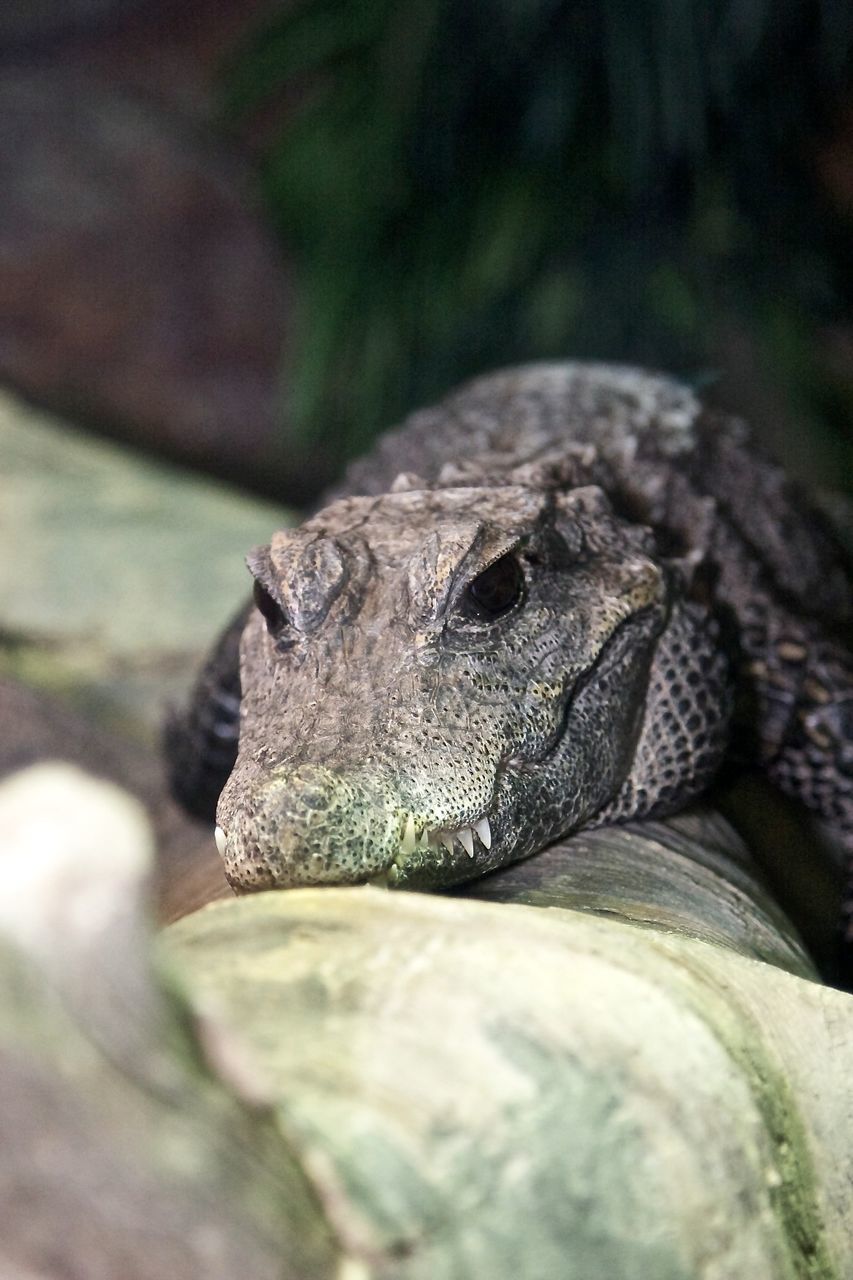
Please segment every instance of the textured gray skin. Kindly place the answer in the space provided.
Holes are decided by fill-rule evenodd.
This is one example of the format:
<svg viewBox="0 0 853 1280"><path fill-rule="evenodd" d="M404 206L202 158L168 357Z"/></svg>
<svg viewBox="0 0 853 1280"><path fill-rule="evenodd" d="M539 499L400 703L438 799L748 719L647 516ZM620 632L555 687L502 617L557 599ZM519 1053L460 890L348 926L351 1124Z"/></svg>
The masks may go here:
<svg viewBox="0 0 853 1280"><path fill-rule="evenodd" d="M333 500L298 529L280 533L249 557L268 618L253 610L242 635L240 752L218 806L228 879L237 890L384 879L402 887L447 886L530 854L577 827L677 810L707 786L729 745L733 694L737 748L763 765L778 784L810 805L849 849L853 846L853 665L843 637L852 608L849 567L827 528L775 467L751 452L742 423L704 411L691 390L663 376L604 365L556 364L524 367L481 378L386 436L372 455L353 466ZM507 553L524 573L523 597L501 617L484 617L471 602L470 584ZM187 731L172 737L177 774L199 734L199 705L235 688L232 630L208 668ZM472 857L457 838L439 839L486 817L492 847L474 837Z"/></svg>

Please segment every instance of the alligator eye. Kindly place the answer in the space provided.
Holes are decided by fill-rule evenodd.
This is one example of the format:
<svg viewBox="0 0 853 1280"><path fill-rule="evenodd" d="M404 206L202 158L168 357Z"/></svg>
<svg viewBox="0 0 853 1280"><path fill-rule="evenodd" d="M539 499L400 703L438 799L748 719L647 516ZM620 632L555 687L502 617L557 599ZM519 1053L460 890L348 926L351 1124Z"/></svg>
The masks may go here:
<svg viewBox="0 0 853 1280"><path fill-rule="evenodd" d="M253 587L254 603L265 620L270 634L274 636L285 626L287 620L285 613L269 592L259 581L255 580Z"/></svg>
<svg viewBox="0 0 853 1280"><path fill-rule="evenodd" d="M470 613L482 619L495 619L505 614L522 599L524 592L524 577L522 569L515 555L510 553L499 558L469 584L466 595Z"/></svg>

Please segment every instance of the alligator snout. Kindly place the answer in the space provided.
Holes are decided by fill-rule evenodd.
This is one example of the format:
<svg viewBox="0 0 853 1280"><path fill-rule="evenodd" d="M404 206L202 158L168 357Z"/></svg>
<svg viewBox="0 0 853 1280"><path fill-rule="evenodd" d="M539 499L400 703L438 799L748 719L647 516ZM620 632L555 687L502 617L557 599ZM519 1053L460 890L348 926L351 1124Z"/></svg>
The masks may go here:
<svg viewBox="0 0 853 1280"><path fill-rule="evenodd" d="M394 775L365 770L345 771L314 764L303 764L259 774L254 784L232 779L221 796L217 814L216 842L230 883L238 892L317 885L373 882L393 887L415 887L433 883L438 872L449 881L466 879L491 864L495 856L493 822L485 813L472 818L442 820L428 802L419 806L404 798Z"/></svg>
<svg viewBox="0 0 853 1280"><path fill-rule="evenodd" d="M217 843L224 860L226 877L239 890L365 881L386 871L399 844L400 810L391 791L375 778L339 772L321 765L306 764L265 773L253 787L226 788L219 802Z"/></svg>

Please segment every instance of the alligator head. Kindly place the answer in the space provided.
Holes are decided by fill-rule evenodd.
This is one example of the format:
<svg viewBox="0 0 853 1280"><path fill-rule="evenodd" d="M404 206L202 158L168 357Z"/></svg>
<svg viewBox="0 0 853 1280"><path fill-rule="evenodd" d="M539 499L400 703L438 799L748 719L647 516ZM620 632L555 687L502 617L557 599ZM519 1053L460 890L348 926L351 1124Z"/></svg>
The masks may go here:
<svg viewBox="0 0 853 1280"><path fill-rule="evenodd" d="M241 657L242 704L239 757L219 803L217 836L229 880L239 890L375 880L393 886L422 888L452 884L527 855L581 825L680 803L705 784L724 749L727 675L704 612L684 602L679 573L657 554L650 530L617 519L600 489L590 486L561 491L505 484L435 489L405 487L378 498L354 497L336 501L298 529L282 532L249 557L257 607L243 634Z"/></svg>

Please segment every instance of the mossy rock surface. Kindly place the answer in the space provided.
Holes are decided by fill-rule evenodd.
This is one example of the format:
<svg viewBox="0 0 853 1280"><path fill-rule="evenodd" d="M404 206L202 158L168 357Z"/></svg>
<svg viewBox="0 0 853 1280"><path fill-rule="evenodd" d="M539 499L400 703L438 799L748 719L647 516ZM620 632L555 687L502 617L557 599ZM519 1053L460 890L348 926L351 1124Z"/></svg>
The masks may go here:
<svg viewBox="0 0 853 1280"><path fill-rule="evenodd" d="M852 1274L853 999L816 982L793 933L746 871L726 860L727 829L684 815L671 835L654 825L567 842L524 888L521 866L506 875L503 900L383 892L371 887L269 893L211 904L152 939L141 904L151 844L141 810L117 790L59 765L12 777L0 790L4 893L0 912L0 1273L48 1274L60 1239L65 1273L100 1280L234 1280L427 1280L546 1280L844 1280ZM732 884L718 908L711 905L718 876ZM518 901L523 890L551 907ZM628 913L619 919L621 884Z"/></svg>
<svg viewBox="0 0 853 1280"><path fill-rule="evenodd" d="M263 894L210 906L167 930L162 949L187 992L239 1035L273 1098L281 1129L308 1169L340 1241L371 1277L562 1277L566 1280L718 1280L772 1276L776 1280L833 1280L853 1273L853 1223L848 1212L853 1156L843 1125L853 1106L853 1001L839 992L703 941L565 910L383 892L368 888Z"/></svg>
<svg viewBox="0 0 853 1280"><path fill-rule="evenodd" d="M49 414L31 408L7 392L0 392L0 542L7 550L0 565L0 670L35 686L63 693L101 719L106 714L140 732L159 737L166 697L182 694L201 652L249 593L250 581L243 562L246 551L292 520L285 510L85 434Z"/></svg>

